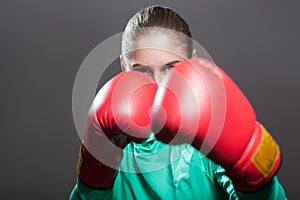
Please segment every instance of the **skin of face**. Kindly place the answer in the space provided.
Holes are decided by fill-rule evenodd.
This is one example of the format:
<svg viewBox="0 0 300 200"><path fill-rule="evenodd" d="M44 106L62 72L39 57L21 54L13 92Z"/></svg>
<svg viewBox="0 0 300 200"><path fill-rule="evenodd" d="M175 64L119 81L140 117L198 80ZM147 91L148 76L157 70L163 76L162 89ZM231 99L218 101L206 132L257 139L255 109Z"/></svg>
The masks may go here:
<svg viewBox="0 0 300 200"><path fill-rule="evenodd" d="M132 53L130 58L125 60L121 55L120 58L121 66L123 71L128 71L133 70L141 72L150 77L153 78L156 83L160 83L163 78L167 75L169 70L177 63L183 61L187 59L186 54L182 49L174 46L170 38L164 35L161 35L157 37L146 37L142 38L137 42L136 49ZM195 49L193 53L195 55Z"/></svg>

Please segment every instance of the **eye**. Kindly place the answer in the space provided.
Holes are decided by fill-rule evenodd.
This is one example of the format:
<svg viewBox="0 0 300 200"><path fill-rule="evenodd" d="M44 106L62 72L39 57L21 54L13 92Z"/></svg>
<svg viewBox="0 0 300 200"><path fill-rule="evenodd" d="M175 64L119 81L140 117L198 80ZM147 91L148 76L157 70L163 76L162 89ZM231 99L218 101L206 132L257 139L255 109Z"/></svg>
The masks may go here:
<svg viewBox="0 0 300 200"><path fill-rule="evenodd" d="M140 65L141 66L137 66L132 69L132 70L140 72L144 74L151 75L152 73L152 72L148 67Z"/></svg>
<svg viewBox="0 0 300 200"><path fill-rule="evenodd" d="M165 65L162 69L163 72L167 72L174 66L172 65Z"/></svg>
<svg viewBox="0 0 300 200"><path fill-rule="evenodd" d="M175 64L179 62L180 61L177 61L173 62L169 64L164 65L163 69L162 67L162 72L166 73L169 72L170 69L174 67Z"/></svg>

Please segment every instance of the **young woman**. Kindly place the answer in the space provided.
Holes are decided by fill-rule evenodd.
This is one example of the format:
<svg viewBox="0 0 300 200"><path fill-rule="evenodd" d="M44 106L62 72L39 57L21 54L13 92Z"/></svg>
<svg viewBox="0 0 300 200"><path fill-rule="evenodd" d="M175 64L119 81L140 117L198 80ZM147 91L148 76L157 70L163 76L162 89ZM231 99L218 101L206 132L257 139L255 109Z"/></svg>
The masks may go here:
<svg viewBox="0 0 300 200"><path fill-rule="evenodd" d="M241 92L226 74L212 63L204 59L197 58L197 53L193 46L192 36L187 23L175 12L168 8L157 6L151 6L136 13L129 21L123 34L122 43L122 54L120 59L123 72L110 80L98 93L91 107L86 124L78 164L79 178L70 196L70 200L101 199L281 199L286 199L284 191L275 174L279 167L280 159L280 153L277 145L260 123L256 122L254 110ZM222 92L217 92L218 99L223 99L226 104L226 110L221 108L216 113L224 113L224 120L220 122L223 127L218 136L207 151L201 147L209 129L211 121L215 115L210 109L216 103L209 98L214 96L215 85L208 86L212 80L221 81ZM196 71L204 66L203 72ZM152 112L151 118L148 112Z"/></svg>

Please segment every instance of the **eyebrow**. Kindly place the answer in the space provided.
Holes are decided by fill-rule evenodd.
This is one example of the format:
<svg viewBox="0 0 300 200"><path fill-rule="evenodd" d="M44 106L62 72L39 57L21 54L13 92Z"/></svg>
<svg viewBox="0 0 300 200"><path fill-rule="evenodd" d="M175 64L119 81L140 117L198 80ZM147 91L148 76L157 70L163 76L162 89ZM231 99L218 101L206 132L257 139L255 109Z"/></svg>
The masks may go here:
<svg viewBox="0 0 300 200"><path fill-rule="evenodd" d="M129 66L132 68L132 69L137 67L141 67L141 66L145 67L145 65L137 63L134 64Z"/></svg>
<svg viewBox="0 0 300 200"><path fill-rule="evenodd" d="M177 60L170 62L164 65L167 66L173 65L179 62L182 62L180 61Z"/></svg>
<svg viewBox="0 0 300 200"><path fill-rule="evenodd" d="M132 65L131 66L132 70L133 69L137 67L149 67L147 65L139 64L140 63L136 63ZM168 66L173 65L179 62L182 62L178 60L174 60L176 61L172 61L163 65L164 66Z"/></svg>

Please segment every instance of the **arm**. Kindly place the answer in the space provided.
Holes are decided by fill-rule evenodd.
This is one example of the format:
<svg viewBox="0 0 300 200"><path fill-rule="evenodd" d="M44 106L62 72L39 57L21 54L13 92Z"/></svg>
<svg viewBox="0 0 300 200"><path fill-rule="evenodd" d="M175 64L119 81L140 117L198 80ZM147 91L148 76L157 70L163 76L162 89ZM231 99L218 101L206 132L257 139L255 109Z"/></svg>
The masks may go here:
<svg viewBox="0 0 300 200"><path fill-rule="evenodd" d="M231 179L237 189L246 192L252 192L260 190L271 180L278 170L281 160L281 156L279 148L275 141L268 132L256 119L255 113L250 103L237 86L224 71L211 62L202 58L194 58L180 63L173 68L167 78L161 83L154 101L153 118L152 125L158 139L166 143L189 143L206 155L216 163L225 168L227 176Z"/></svg>
<svg viewBox="0 0 300 200"><path fill-rule="evenodd" d="M215 168L214 174L215 178L218 183L228 195L229 197L233 199L248 200L255 200L259 199L270 200L286 200L287 198L284 190L277 177L278 176L274 176L269 182L269 183L259 190L254 192L249 192L247 193L236 190L232 182L225 172L225 169L220 166L217 165L216 170Z"/></svg>
<svg viewBox="0 0 300 200"><path fill-rule="evenodd" d="M150 118L147 114L153 102L154 95L156 91L157 86L152 79L138 72L123 72L113 78L101 88L94 100L88 114L83 134L83 139L79 155L78 164L78 180L70 198L84 199L97 194L101 196L106 194L113 187L118 171L119 165L123 156L123 150L130 141L134 141L138 143L144 141L151 132L150 122Z"/></svg>
<svg viewBox="0 0 300 200"><path fill-rule="evenodd" d="M100 189L92 188L82 183L78 178L76 184L74 187L70 195L69 200L89 200L108 199L112 199L112 188L106 189Z"/></svg>

